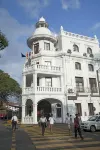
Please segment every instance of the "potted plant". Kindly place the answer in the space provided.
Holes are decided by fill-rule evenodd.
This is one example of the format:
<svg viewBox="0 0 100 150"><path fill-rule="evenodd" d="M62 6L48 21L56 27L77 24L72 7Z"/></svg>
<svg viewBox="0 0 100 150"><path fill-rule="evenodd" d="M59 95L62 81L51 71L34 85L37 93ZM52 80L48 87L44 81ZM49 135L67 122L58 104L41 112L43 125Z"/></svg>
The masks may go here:
<svg viewBox="0 0 100 150"><path fill-rule="evenodd" d="M95 56L93 54L89 54L91 55L89 56L93 58Z"/></svg>
<svg viewBox="0 0 100 150"><path fill-rule="evenodd" d="M68 49L67 53L71 54L72 53L70 49Z"/></svg>

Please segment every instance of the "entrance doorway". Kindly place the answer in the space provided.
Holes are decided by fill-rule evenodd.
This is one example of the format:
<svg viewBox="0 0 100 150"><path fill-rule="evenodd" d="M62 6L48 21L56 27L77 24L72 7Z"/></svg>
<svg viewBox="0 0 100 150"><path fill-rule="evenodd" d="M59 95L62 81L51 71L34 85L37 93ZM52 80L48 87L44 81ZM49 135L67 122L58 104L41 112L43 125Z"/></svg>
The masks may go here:
<svg viewBox="0 0 100 150"><path fill-rule="evenodd" d="M38 116L41 116L39 115L44 114L46 116L51 113L51 106L50 102L46 101L48 100L42 100L44 101L40 101L38 104Z"/></svg>

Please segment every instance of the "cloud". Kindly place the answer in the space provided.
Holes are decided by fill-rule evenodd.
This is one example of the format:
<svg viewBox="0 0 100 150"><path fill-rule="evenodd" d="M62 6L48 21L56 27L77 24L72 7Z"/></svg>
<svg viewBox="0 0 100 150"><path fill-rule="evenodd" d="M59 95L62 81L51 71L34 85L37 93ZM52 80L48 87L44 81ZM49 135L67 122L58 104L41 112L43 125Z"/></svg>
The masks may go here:
<svg viewBox="0 0 100 150"><path fill-rule="evenodd" d="M22 59L21 56L21 52L25 54L29 49L27 46L26 41L26 40L32 33L34 29L34 25L30 25L20 24L17 20L10 16L10 15L6 9L0 8L0 29L6 36L9 42L9 45L4 51L0 52L0 53L2 56L2 58L0 58L0 69L1 69L8 73L15 79L20 83L21 83L21 76L23 66L25 59Z"/></svg>
<svg viewBox="0 0 100 150"><path fill-rule="evenodd" d="M99 22L94 25L93 26L91 29L93 31L98 30L100 27L100 22Z"/></svg>
<svg viewBox="0 0 100 150"><path fill-rule="evenodd" d="M63 9L68 10L70 8L76 9L80 8L80 0L61 0L62 6Z"/></svg>
<svg viewBox="0 0 100 150"><path fill-rule="evenodd" d="M50 0L18 0L19 5L21 5L24 9L25 11L30 17L35 18L33 17L38 18L39 14L43 8L47 7L49 4Z"/></svg>

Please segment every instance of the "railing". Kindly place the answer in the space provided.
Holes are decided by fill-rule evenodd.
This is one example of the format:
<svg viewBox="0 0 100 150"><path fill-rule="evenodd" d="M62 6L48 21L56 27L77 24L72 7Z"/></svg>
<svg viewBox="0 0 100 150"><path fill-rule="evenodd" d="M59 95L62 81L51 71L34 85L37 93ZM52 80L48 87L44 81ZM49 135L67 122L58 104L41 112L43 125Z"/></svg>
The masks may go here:
<svg viewBox="0 0 100 150"><path fill-rule="evenodd" d="M56 71L61 71L61 67L53 66L40 65L37 65L37 69L47 70Z"/></svg>
<svg viewBox="0 0 100 150"><path fill-rule="evenodd" d="M70 88L66 91L70 94L77 93L86 93L89 94L87 93L95 94L93 93L98 93L98 88L96 87L89 88L87 87L76 87L74 88Z"/></svg>
<svg viewBox="0 0 100 150"><path fill-rule="evenodd" d="M53 66L42 65L36 64L37 65L25 66L24 71L30 71L35 70L44 71L48 71L61 72L61 67Z"/></svg>
<svg viewBox="0 0 100 150"><path fill-rule="evenodd" d="M24 91L25 94L28 94L33 93L33 87L26 87Z"/></svg>
<svg viewBox="0 0 100 150"><path fill-rule="evenodd" d="M37 86L37 91L40 92L61 92L62 90L62 88L50 87L43 87Z"/></svg>

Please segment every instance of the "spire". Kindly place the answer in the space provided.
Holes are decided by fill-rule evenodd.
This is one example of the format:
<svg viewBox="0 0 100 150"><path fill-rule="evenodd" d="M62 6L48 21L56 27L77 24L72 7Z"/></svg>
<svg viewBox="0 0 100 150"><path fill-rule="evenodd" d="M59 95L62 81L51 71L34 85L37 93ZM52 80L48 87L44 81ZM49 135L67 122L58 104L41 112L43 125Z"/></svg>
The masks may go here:
<svg viewBox="0 0 100 150"><path fill-rule="evenodd" d="M43 16L39 19L39 22L45 22L45 20Z"/></svg>

